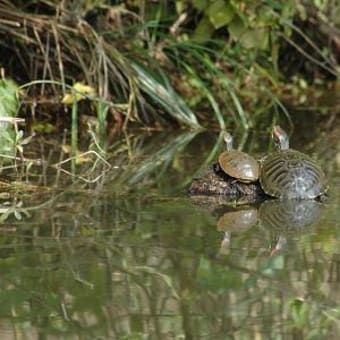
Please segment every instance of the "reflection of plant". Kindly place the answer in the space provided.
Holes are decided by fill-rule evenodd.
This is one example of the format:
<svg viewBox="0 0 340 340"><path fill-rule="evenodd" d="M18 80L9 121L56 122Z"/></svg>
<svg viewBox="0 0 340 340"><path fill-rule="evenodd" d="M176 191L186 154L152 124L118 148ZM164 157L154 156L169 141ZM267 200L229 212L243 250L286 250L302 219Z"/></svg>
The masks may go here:
<svg viewBox="0 0 340 340"><path fill-rule="evenodd" d="M300 298L292 298L288 303L288 310L289 316L292 322L291 327L294 333L300 335L300 338L314 339L328 338L327 334L333 329L339 329L338 326L340 322L340 307L338 304L333 306L318 306L316 301L306 301Z"/></svg>
<svg viewBox="0 0 340 340"><path fill-rule="evenodd" d="M289 306L290 310L290 314L293 321L295 327L299 329L303 329L304 327L308 326L309 311L309 307L307 303L301 299L295 298L290 302Z"/></svg>
<svg viewBox="0 0 340 340"><path fill-rule="evenodd" d="M22 207L23 203L22 201L15 201L13 202L5 202L0 205L0 224L2 223L8 219L13 216L16 220L20 221L24 219L25 216L26 218L30 216L28 212ZM14 185L15 184L11 185L14 186Z"/></svg>
<svg viewBox="0 0 340 340"><path fill-rule="evenodd" d="M134 335L149 339L167 339L170 331L173 338L184 338L188 333L194 338L217 339L234 338L251 339L258 334L264 334L264 338L273 339L285 337L327 339L338 334L339 304L329 294L337 294L337 280L334 286L328 286L329 253L320 258L320 249L304 249L302 253L285 252L285 267L278 259L283 253L271 258L271 263L264 263L268 258L268 242L266 233L257 228L235 235L228 256L218 256L219 236L214 228L215 218L201 207L195 207L185 198L118 195L113 189L104 195L94 191L69 190L57 194L49 193L44 197L39 196L42 202L38 209L29 210L32 218L1 225L0 244L0 318L8 320L13 324L16 332L26 339L34 326L45 336L68 338L78 337L128 339ZM305 300L297 298L299 289L306 296ZM318 238L319 243L326 240Z"/></svg>
<svg viewBox="0 0 340 340"><path fill-rule="evenodd" d="M198 269L197 278L198 287L214 293L218 292L222 292L228 290L236 290L242 286L241 284L242 282L240 273L228 268L224 268L216 266L212 263L202 258L200 261Z"/></svg>

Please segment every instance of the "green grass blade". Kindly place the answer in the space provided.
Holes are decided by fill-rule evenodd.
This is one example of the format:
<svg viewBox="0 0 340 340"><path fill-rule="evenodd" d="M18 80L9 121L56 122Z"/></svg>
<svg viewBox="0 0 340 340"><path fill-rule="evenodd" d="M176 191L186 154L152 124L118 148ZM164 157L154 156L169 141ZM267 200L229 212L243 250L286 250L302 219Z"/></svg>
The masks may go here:
<svg viewBox="0 0 340 340"><path fill-rule="evenodd" d="M195 115L185 103L181 97L176 93L170 84L166 81L164 85L162 83L143 68L137 64L133 64L133 67L136 71L141 89L151 97L154 101L165 109L167 113L178 121L184 124L196 129L201 127L197 120Z"/></svg>

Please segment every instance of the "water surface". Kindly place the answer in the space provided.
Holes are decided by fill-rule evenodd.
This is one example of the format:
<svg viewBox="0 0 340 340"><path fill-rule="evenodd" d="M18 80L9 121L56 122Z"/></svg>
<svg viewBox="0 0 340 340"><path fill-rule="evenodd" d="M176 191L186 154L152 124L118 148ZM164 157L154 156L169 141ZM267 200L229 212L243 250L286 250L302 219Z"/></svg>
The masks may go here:
<svg viewBox="0 0 340 340"><path fill-rule="evenodd" d="M336 339L339 333L340 307L339 291L340 273L340 223L339 202L340 166L336 162L337 145L333 145L324 152L326 143L318 134L319 142L314 144L315 138L298 140L294 137L296 147L317 157L327 172L330 185L329 198L326 203L299 207L295 215L306 215L305 219L272 225L264 222L266 207L254 206L237 207L220 200L198 201L185 196L185 189L193 176L197 176L215 158L222 146L217 133L185 133L181 134L156 134L131 140L129 152L123 139L120 152L115 152L109 162L114 166L105 177L91 184L80 182L63 186L55 190L12 195L3 201L2 210L0 257L1 280L0 285L0 333L2 337L81 339L248 339L256 338L271 339L295 338ZM245 149L259 156L268 151L268 138L264 132L260 135L238 136L237 140ZM247 222L241 223L233 213L245 212Z"/></svg>

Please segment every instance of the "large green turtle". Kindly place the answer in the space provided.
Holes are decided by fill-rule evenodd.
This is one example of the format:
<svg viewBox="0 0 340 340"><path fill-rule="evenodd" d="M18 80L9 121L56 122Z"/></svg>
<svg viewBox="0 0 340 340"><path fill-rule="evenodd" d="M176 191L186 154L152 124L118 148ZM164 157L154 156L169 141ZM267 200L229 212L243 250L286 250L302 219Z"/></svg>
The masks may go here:
<svg viewBox="0 0 340 340"><path fill-rule="evenodd" d="M270 196L282 199L313 199L325 193L327 189L326 182L326 176L318 163L306 154L289 148L289 139L287 133L279 126L273 127L273 137L278 150L268 155L262 160L261 165L260 182L263 190Z"/></svg>

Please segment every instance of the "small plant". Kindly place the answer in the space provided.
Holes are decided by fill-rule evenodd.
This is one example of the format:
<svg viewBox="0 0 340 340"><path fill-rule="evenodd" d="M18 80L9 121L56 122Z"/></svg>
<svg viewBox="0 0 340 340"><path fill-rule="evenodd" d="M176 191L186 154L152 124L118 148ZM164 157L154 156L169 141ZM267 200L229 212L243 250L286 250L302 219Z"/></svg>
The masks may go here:
<svg viewBox="0 0 340 340"><path fill-rule="evenodd" d="M20 145L24 145L23 136L23 131L18 129L18 123L24 122L24 119L18 118L16 117L19 109L19 86L12 80L4 78L0 80L0 156L2 164L7 163L15 159L17 151L22 152L22 148Z"/></svg>

